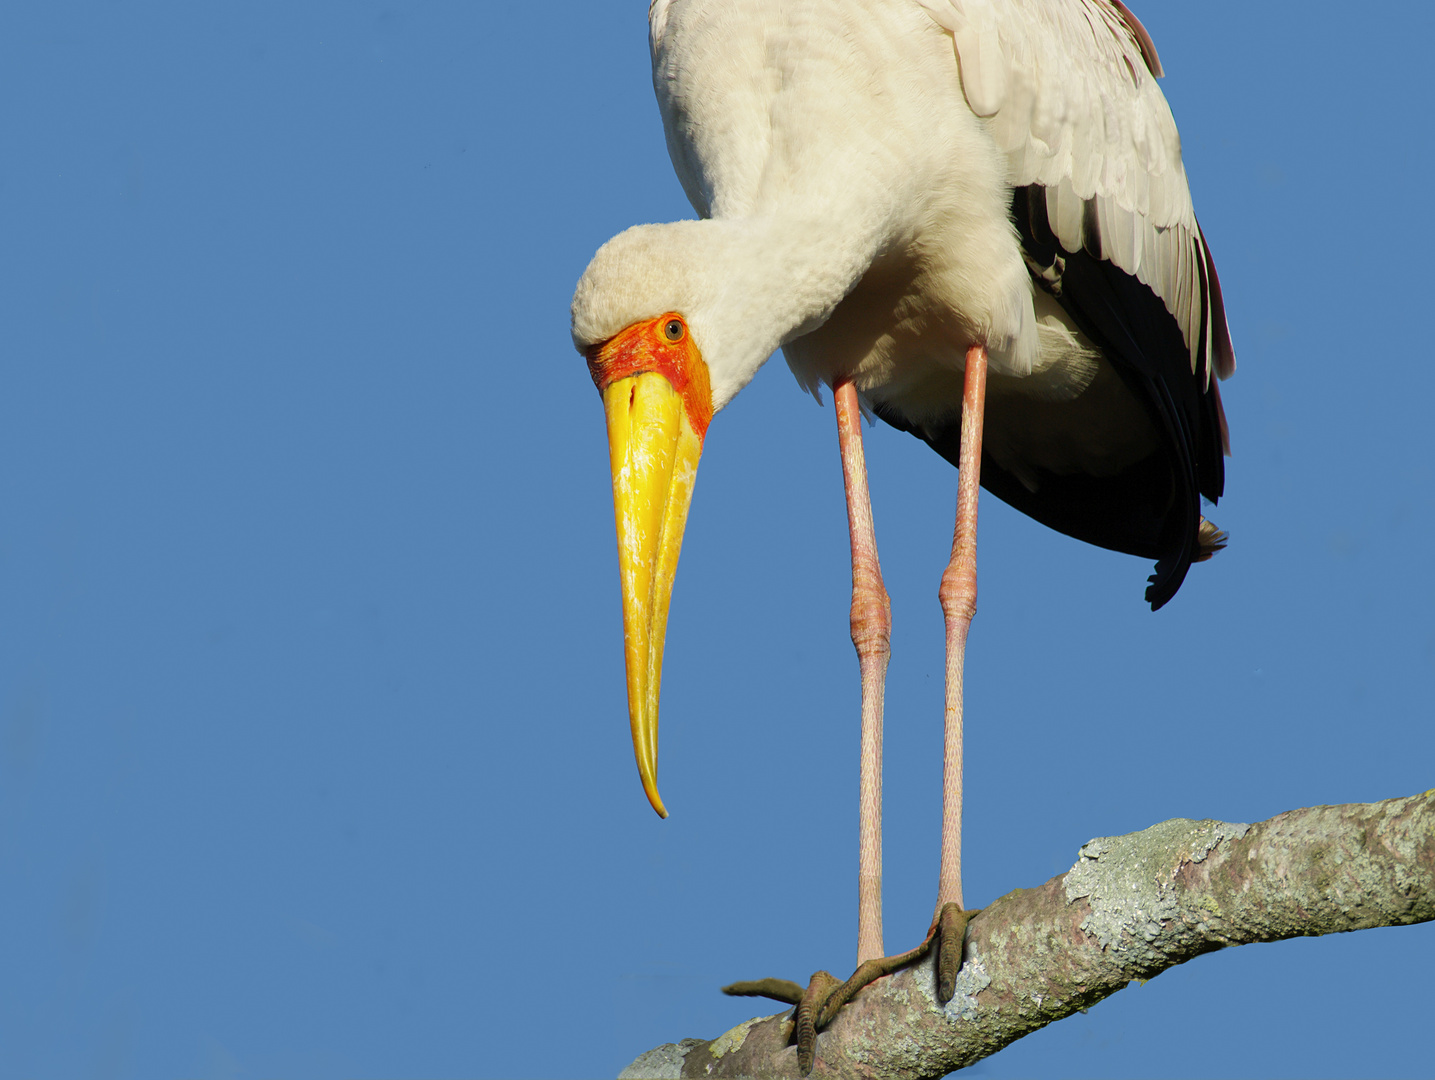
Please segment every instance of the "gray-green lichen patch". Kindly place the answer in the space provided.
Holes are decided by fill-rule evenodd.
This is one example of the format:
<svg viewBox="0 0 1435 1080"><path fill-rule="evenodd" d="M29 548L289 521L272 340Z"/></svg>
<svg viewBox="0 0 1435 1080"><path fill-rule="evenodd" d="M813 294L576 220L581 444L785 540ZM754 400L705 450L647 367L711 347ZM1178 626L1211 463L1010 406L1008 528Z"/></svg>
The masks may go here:
<svg viewBox="0 0 1435 1080"><path fill-rule="evenodd" d="M736 1026L717 1038L711 1043L709 1051L714 1059L720 1058L727 1053L738 1049L743 1045L752 1026L766 1019L766 1017L755 1017Z"/></svg>
<svg viewBox="0 0 1435 1080"><path fill-rule="evenodd" d="M977 1018L977 1005L976 996L993 982L973 944L969 943L963 963L955 978L953 998L943 1007L948 1018L969 1021Z"/></svg>
<svg viewBox="0 0 1435 1080"><path fill-rule="evenodd" d="M685 1056L695 1047L702 1045L704 1041L697 1039L685 1039L677 1044L665 1044L643 1053L618 1075L618 1080L679 1080Z"/></svg>
<svg viewBox="0 0 1435 1080"><path fill-rule="evenodd" d="M1080 926L1123 963L1142 965L1161 962L1161 951L1153 947L1164 926L1178 915L1178 895L1173 881L1183 864L1201 862L1222 840L1243 838L1250 826L1209 820L1174 819L1127 836L1094 839L1082 847L1079 860L1066 875L1063 883L1068 904L1085 897L1091 910Z"/></svg>

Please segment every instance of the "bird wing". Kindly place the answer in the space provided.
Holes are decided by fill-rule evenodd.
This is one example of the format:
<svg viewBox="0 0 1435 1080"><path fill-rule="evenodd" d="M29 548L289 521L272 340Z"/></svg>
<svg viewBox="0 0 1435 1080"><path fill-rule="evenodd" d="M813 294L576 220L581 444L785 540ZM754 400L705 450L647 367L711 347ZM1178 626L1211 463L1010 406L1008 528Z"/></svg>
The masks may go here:
<svg viewBox="0 0 1435 1080"><path fill-rule="evenodd" d="M1047 220L1064 249L1109 261L1150 288L1176 320L1190 354L1191 369L1208 386L1212 372L1222 379L1234 372L1235 361L1214 264L1196 219L1181 158L1179 137L1170 109L1155 80L1162 72L1153 43L1137 19L1116 0L917 0L938 24L953 34L965 97L976 116L987 118L990 133L1006 156L1013 187L1039 186L1045 190Z"/></svg>

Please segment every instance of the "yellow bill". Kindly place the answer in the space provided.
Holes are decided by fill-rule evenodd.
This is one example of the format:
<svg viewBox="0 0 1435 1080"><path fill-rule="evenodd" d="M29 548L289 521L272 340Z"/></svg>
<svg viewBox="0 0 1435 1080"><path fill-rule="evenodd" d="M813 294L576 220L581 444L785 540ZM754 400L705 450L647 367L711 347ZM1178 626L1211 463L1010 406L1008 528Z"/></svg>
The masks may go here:
<svg viewBox="0 0 1435 1080"><path fill-rule="evenodd" d="M612 472L624 622L626 675L631 730L639 773L649 801L660 817L668 816L656 786L659 699L664 641L671 593L703 440L694 429L683 399L665 375L647 372L615 380L603 390Z"/></svg>

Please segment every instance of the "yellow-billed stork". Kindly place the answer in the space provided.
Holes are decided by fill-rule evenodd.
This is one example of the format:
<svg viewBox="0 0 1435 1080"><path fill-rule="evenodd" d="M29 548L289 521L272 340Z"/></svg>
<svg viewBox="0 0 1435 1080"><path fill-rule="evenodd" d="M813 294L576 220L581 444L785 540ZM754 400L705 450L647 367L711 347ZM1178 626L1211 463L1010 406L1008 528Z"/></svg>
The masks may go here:
<svg viewBox="0 0 1435 1080"><path fill-rule="evenodd" d="M847 496L853 568L851 623L862 683L858 975L838 994L816 977L807 994L804 1070L811 1066L812 1032L862 984L895 964L881 959L881 722L891 620L873 536L860 429L861 408L924 440L961 470L952 558L938 590L948 625L944 821L936 919L920 951L937 941L942 1000L950 996L964 932L960 867L963 648L975 601L977 484L1046 525L1090 543L1156 560L1145 598L1158 609L1179 589L1190 565L1221 547L1225 536L1201 516L1200 501L1221 496L1227 431L1216 382L1235 368L1215 267L1194 214L1172 115L1155 81L1162 69L1148 33L1119 0L652 0L649 12L654 82L674 168L701 220L634 226L603 245L581 278L572 304L572 334L602 395L608 426L622 584L630 723L640 775L654 809L667 816L656 787L658 697L666 612L706 426L779 347L803 388L833 390Z"/></svg>

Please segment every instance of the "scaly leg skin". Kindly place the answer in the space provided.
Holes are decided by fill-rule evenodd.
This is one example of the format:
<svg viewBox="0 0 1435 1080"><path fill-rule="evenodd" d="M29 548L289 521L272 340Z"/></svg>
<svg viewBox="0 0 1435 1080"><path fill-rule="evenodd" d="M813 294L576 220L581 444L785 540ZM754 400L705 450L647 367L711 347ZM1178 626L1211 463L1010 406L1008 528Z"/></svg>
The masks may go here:
<svg viewBox="0 0 1435 1080"><path fill-rule="evenodd" d="M960 967L966 921L951 913L962 913L961 848L963 783L963 690L964 656L969 627L977 606L976 540L981 451L988 356L983 343L970 346L965 356L962 428L959 461L958 504L951 557L938 591L946 626L946 694L944 728L944 781L942 850L937 911L934 922L941 939L938 968L938 999L943 1005L953 997L956 974Z"/></svg>
<svg viewBox="0 0 1435 1080"><path fill-rule="evenodd" d="M861 687L861 712L859 800L859 905L858 964L883 956L881 877L882 873L882 791L883 711L885 679L890 653L891 612L878 558L861 430L861 409L853 383L844 380L833 387L850 535L852 571L850 634L858 655Z"/></svg>
<svg viewBox="0 0 1435 1080"><path fill-rule="evenodd" d="M961 775L961 673L966 631L975 609L975 521L986 369L986 349L978 344L967 353L957 525L951 562L943 579L940 595L947 620L947 696L944 745L944 830L938 911L924 941L916 949L891 957L883 957L881 916L881 738L883 689L890 650L890 607L878 564L860 429L860 410L855 389L848 381L834 387L852 547L853 591L851 614L852 637L858 652L862 683L862 734L859 873L859 966L844 984L825 971L815 974L805 992L797 983L776 979L737 983L723 988L728 995L767 997L797 1006L795 1029L800 1074L808 1076L814 1063L816 1034L866 985L924 957L936 944L939 1002L951 999L962 960L967 922L978 912L962 910L960 879Z"/></svg>

